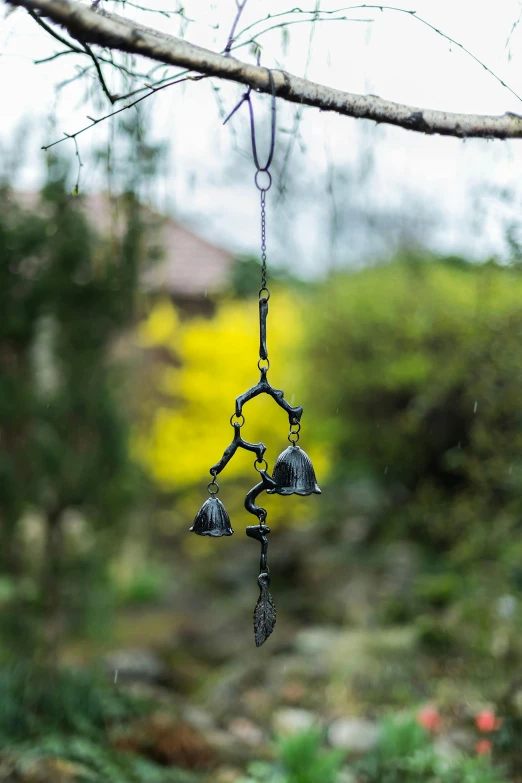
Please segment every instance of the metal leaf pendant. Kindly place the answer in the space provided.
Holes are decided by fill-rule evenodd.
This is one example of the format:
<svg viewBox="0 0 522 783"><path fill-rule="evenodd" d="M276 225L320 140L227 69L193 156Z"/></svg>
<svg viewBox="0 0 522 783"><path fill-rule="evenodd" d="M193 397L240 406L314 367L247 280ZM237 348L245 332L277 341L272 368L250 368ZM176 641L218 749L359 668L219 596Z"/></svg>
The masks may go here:
<svg viewBox="0 0 522 783"><path fill-rule="evenodd" d="M273 632L276 621L276 607L269 591L270 577L268 573L261 573L258 578L258 584L260 588L260 594L255 608L253 621L254 625L255 642L257 647L261 646Z"/></svg>

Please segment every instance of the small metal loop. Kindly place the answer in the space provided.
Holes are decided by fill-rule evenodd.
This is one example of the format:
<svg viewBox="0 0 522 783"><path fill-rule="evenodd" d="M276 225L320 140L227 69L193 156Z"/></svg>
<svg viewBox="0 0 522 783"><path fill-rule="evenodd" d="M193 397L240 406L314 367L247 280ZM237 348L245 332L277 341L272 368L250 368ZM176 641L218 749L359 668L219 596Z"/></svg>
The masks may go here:
<svg viewBox="0 0 522 783"><path fill-rule="evenodd" d="M265 286L259 290L259 299L263 299L264 298L267 302L270 298L271 294L269 289Z"/></svg>
<svg viewBox="0 0 522 783"><path fill-rule="evenodd" d="M259 460L257 458L254 462L254 466L255 470L261 473L263 471L267 471L268 469L268 464L266 460L265 459ZM264 467L258 467L258 464L263 464L264 462ZM265 513L265 517L266 519L266 515Z"/></svg>
<svg viewBox="0 0 522 783"><path fill-rule="evenodd" d="M288 437L288 441L293 445L296 445L300 438L299 434L301 429L301 425L299 421L293 421L290 425L290 429Z"/></svg>
<svg viewBox="0 0 522 783"><path fill-rule="evenodd" d="M207 489L210 495L213 496L218 494L219 490L219 486L214 476L213 481L208 484Z"/></svg>
<svg viewBox="0 0 522 783"><path fill-rule="evenodd" d="M264 359L259 359L257 364L258 368L260 371L264 370L268 371L270 367L270 362L268 358L266 360ZM263 364L261 363L266 362L266 364L261 365Z"/></svg>
<svg viewBox="0 0 522 783"><path fill-rule="evenodd" d="M263 192L267 192L271 188L272 182L272 177L270 173L267 169L257 169L254 179L257 189ZM264 187L259 183L258 178L260 174L264 174L268 177L268 181Z"/></svg>
<svg viewBox="0 0 522 783"><path fill-rule="evenodd" d="M237 425L241 428L244 424L245 422L245 418L243 414L239 416L237 416L234 412L230 418L230 422L231 426L235 426ZM236 418L240 420L241 421L234 421L232 420Z"/></svg>
<svg viewBox="0 0 522 783"><path fill-rule="evenodd" d="M250 98L250 94L251 90L248 90L248 97L245 98L248 104L250 119L251 131L252 151L255 165L257 170L261 170L268 171L273 158L275 146L276 118L276 91L275 84L271 70L267 69L272 96L271 107L271 133L269 154L265 165L261 166L259 162L257 151L255 124L254 114L252 102Z"/></svg>

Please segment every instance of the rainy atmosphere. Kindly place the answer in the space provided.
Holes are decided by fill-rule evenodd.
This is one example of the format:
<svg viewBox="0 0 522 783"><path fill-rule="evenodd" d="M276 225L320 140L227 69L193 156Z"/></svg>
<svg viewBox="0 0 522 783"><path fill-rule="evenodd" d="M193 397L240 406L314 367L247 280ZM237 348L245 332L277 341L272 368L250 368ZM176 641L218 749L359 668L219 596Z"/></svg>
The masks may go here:
<svg viewBox="0 0 522 783"><path fill-rule="evenodd" d="M522 0L413 0L396 5L313 0L301 6L273 0L0 0L0 781L12 783L522 783L522 186Z"/></svg>

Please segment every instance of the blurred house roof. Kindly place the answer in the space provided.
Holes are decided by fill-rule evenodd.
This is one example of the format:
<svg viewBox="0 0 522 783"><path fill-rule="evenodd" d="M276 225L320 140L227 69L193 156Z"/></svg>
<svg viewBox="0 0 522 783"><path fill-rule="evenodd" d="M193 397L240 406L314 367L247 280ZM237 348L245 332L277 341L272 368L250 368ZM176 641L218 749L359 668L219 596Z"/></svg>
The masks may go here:
<svg viewBox="0 0 522 783"><path fill-rule="evenodd" d="M226 250L209 242L171 218L159 214L144 205L143 210L143 219L150 224L152 229L147 244L159 249L158 259L149 266L142 278L142 286L149 291L165 293L176 299L189 300L197 300L222 291L227 287L234 259L233 255ZM103 236L118 235L123 227L123 214L118 208L118 201L111 200L107 194L95 194L81 197L81 202L94 229ZM16 192L13 197L25 208L34 208L38 205L39 194L34 192Z"/></svg>

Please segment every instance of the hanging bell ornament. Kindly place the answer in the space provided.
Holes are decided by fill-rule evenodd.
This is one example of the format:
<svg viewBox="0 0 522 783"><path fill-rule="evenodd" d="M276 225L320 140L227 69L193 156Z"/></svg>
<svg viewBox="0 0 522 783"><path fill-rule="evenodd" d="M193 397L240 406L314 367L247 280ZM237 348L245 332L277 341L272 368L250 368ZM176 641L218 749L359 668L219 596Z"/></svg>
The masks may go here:
<svg viewBox="0 0 522 783"><path fill-rule="evenodd" d="M236 398L235 410L230 419L234 432L232 442L226 447L220 460L209 469L213 479L207 487L212 496L201 507L190 530L198 534L216 537L233 534L228 515L223 505L215 496L219 489L216 479L240 448L256 455L254 466L261 479L248 491L245 500L245 509L257 519L257 524L247 526L245 534L261 543L260 570L258 578L259 596L253 616L255 644L259 647L271 636L276 622L276 608L269 589L270 575L267 559L269 527L266 523L268 511L257 503L258 496L263 493L286 495L309 495L320 492L311 460L298 445L303 410L302 406L293 406L285 399L283 390L272 387L267 376L270 365L267 344L267 320L270 292L267 287L266 264L266 195L272 184L272 178L269 170L274 151L275 137L276 88L272 72L267 68L272 94L272 115L270 151L265 164L261 166L257 153L255 125L250 86L226 121L231 118L244 102L248 103L251 127L252 151L256 167L255 184L260 193L261 221L261 287L259 291L259 315L260 335L258 368L261 375L257 384ZM261 442L252 444L241 436L241 429L246 421L242 409L251 400L262 394L269 395L288 415L290 430L288 438L291 444L278 458L271 477L268 472L268 465L265 459L266 446Z"/></svg>
<svg viewBox="0 0 522 783"><path fill-rule="evenodd" d="M280 454L275 464L272 476L276 486L267 490L268 494L290 495L295 494L303 496L315 493L321 495L321 491L317 483L314 469L311 460L303 449L293 444Z"/></svg>
<svg viewBox="0 0 522 783"><path fill-rule="evenodd" d="M216 497L212 496L206 500L198 512L190 531L202 536L220 537L233 535L234 530L231 528L229 516L223 503Z"/></svg>

